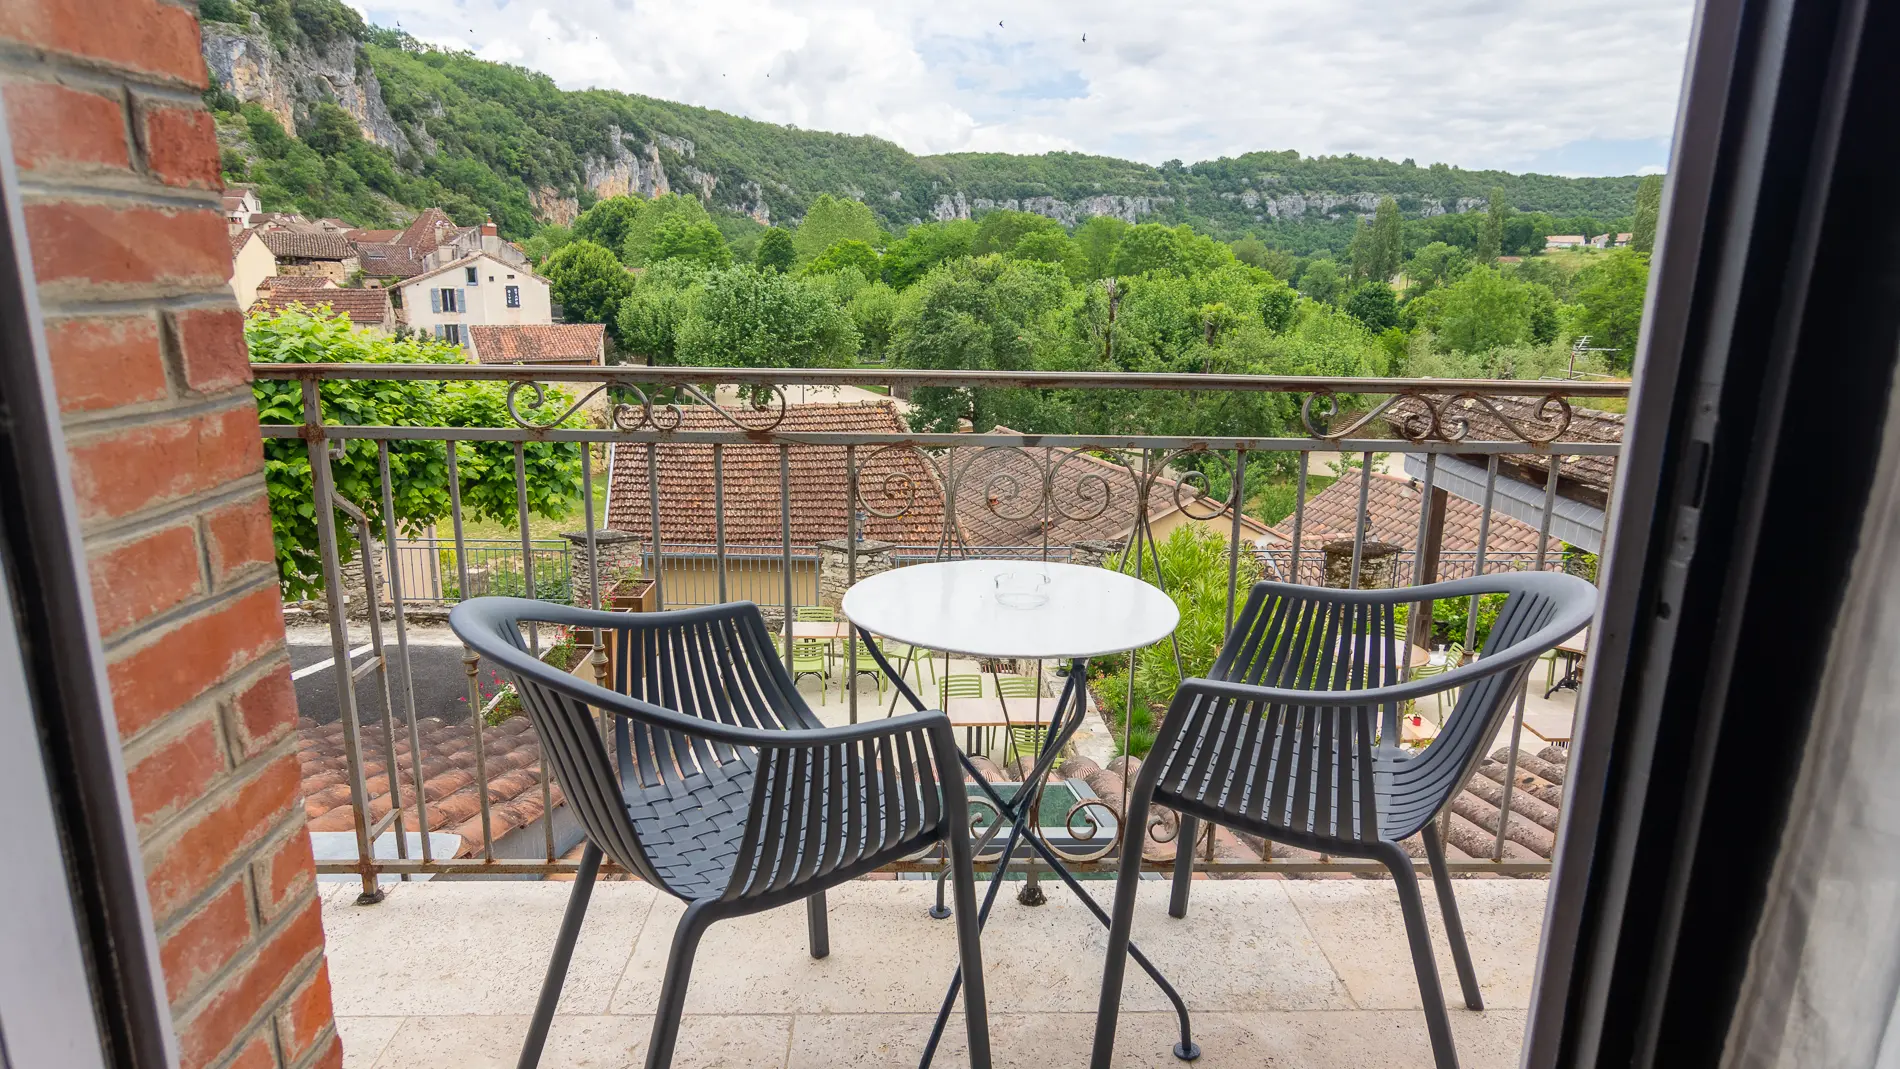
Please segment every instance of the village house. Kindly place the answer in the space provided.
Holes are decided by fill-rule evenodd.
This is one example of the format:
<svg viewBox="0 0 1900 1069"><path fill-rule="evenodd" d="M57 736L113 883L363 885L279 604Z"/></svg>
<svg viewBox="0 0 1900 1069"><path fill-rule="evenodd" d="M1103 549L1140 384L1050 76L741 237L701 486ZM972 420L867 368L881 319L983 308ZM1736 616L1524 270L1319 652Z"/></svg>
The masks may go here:
<svg viewBox="0 0 1900 1069"><path fill-rule="evenodd" d="M249 308L258 297L260 285L279 272L277 258L260 234L254 229L239 229L231 238L232 266L230 285L240 308Z"/></svg>
<svg viewBox="0 0 1900 1069"><path fill-rule="evenodd" d="M469 327L481 325L546 325L552 322L548 283L526 267L510 263L496 255L484 252L458 259L409 279L400 286L401 302L408 327L458 345L469 345Z"/></svg>
<svg viewBox="0 0 1900 1069"><path fill-rule="evenodd" d="M358 270L359 262L355 249L341 232L304 232L285 229L267 229L260 232L262 239L277 261L277 270L279 274L320 276L341 284Z"/></svg>

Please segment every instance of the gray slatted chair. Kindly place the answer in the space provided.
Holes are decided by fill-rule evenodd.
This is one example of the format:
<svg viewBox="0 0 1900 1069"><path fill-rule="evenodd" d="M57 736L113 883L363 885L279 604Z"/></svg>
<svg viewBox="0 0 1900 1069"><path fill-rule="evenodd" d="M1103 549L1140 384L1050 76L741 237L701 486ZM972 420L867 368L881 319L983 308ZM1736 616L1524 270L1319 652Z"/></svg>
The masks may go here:
<svg viewBox="0 0 1900 1069"><path fill-rule="evenodd" d="M1575 576L1526 572L1475 578L1400 590L1339 590L1266 582L1256 584L1207 677L1182 681L1132 788L1124 828L1145 828L1152 803L1181 814L1170 915L1185 917L1198 821L1205 820L1325 854L1376 859L1392 872L1399 896L1438 1069L1456 1069L1456 1054L1414 867L1401 842L1416 833L1423 841L1466 1004L1483 1007L1434 819L1476 768L1537 656L1587 625L1595 606L1596 588ZM1400 604L1497 592L1509 594L1477 661L1439 674L1400 683L1403 641L1393 613ZM1123 848L1093 1050L1094 1069L1108 1069L1111 1059L1142 852ZM1405 703L1456 688L1460 695L1436 739L1417 755L1399 749L1399 715Z"/></svg>
<svg viewBox="0 0 1900 1069"><path fill-rule="evenodd" d="M811 956L829 954L824 890L941 842L950 856L972 1066L990 1065L966 794L953 733L945 714L932 711L841 727L823 727L793 686L757 607L749 602L647 614L604 613L515 598L487 597L458 604L449 619L456 634L512 682L543 743L543 753L587 837L578 874L519 1062L521 1069L537 1065L603 854L688 905L674 937L645 1065L650 1069L670 1066L695 949L713 922L806 900ZM525 649L520 625L528 622L602 629L615 636L613 692L543 664ZM611 758L589 707L612 714L615 753Z"/></svg>

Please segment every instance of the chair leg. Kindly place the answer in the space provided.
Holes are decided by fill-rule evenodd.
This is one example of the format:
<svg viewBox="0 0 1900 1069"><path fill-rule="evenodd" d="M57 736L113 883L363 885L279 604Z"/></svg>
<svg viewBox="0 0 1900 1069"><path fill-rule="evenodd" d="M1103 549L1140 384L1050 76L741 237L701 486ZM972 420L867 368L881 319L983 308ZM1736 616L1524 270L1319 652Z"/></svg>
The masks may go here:
<svg viewBox="0 0 1900 1069"><path fill-rule="evenodd" d="M1432 948L1419 885L1410 856L1397 844L1385 842L1379 858L1393 874L1401 906L1437 1069L1457 1069L1458 1063L1447 1010Z"/></svg>
<svg viewBox="0 0 1900 1069"><path fill-rule="evenodd" d="M1130 941L1136 893L1140 882L1141 854L1138 837L1132 844L1125 840L1117 879L1092 1048L1091 1069L1111 1069L1125 968ZM1130 798L1123 828L1146 828L1150 797L1138 793Z"/></svg>
<svg viewBox="0 0 1900 1069"><path fill-rule="evenodd" d="M829 955L828 923L828 913L825 892L820 891L806 898L808 917L808 939L811 958L822 959Z"/></svg>
<svg viewBox="0 0 1900 1069"><path fill-rule="evenodd" d="M1193 857L1199 822L1196 818L1185 814L1180 814L1177 830L1177 842L1172 881L1169 915L1178 919L1185 917L1192 879Z"/></svg>
<svg viewBox="0 0 1900 1069"><path fill-rule="evenodd" d="M957 932L959 960L964 988L963 994L970 1065L973 1069L991 1069L985 983L982 971L980 920L977 907L971 842L966 823L955 822L948 840L954 899L954 915Z"/></svg>
<svg viewBox="0 0 1900 1069"><path fill-rule="evenodd" d="M1434 821L1423 828L1421 833L1455 964L1467 1008L1474 1011L1482 1011L1484 1006L1461 918L1455 899L1442 845Z"/></svg>
<svg viewBox="0 0 1900 1069"><path fill-rule="evenodd" d="M526 1038L517 1063L517 1069L534 1069L538 1064L561 992L574 947L588 906L602 856L602 850L590 840L584 847L579 868Z"/></svg>
<svg viewBox="0 0 1900 1069"><path fill-rule="evenodd" d="M645 1064L646 1069L670 1069L694 957L699 942L712 919L707 909L717 900L699 900L689 905L676 930L665 973Z"/></svg>

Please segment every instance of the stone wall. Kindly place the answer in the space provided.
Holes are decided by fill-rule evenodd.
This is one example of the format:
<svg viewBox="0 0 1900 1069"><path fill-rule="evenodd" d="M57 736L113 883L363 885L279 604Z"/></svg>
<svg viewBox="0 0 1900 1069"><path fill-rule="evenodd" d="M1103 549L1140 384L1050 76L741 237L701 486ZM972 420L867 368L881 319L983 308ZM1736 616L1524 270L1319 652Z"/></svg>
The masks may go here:
<svg viewBox="0 0 1900 1069"><path fill-rule="evenodd" d="M617 576L640 571L644 546L634 533L613 529L595 529L595 543L600 555L600 591L603 601L610 594ZM572 595L574 604L584 606L590 603L591 589L590 561L586 531L571 531L561 535L570 543L570 570Z"/></svg>
<svg viewBox="0 0 1900 1069"><path fill-rule="evenodd" d="M819 604L837 608L850 584L850 546L844 538L818 542L819 556L817 586ZM894 565L891 551L894 547L892 543L862 538L857 545L856 578L861 580L891 569Z"/></svg>
<svg viewBox="0 0 1900 1069"><path fill-rule="evenodd" d="M1121 552L1125 546L1124 542L1112 540L1083 540L1072 543L1069 563L1090 567L1101 567L1108 557Z"/></svg>
<svg viewBox="0 0 1900 1069"><path fill-rule="evenodd" d="M1397 544L1367 539L1361 548L1361 558L1357 589L1393 589L1396 585L1400 548ZM1347 538L1328 541L1323 546L1323 586L1340 589L1352 589L1351 576L1354 540Z"/></svg>

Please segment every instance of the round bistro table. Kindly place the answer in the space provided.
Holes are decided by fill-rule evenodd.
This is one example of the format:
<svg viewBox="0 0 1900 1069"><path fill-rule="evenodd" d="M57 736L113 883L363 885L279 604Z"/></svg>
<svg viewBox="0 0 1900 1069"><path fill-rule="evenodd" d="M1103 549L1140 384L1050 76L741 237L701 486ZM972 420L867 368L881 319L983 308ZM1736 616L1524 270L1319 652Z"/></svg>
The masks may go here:
<svg viewBox="0 0 1900 1069"><path fill-rule="evenodd" d="M889 666L872 635L924 648L978 657L1070 661L1062 694L1056 701L1032 771L1006 800L961 752L964 770L1000 814L973 852L980 854L1005 827L1009 836L978 913L979 929L985 924L1019 842L1026 842L1106 928L1111 919L1034 830L1037 797L1057 758L1086 716L1086 665L1091 657L1140 649L1167 638L1179 623L1179 612L1171 598L1150 584L1107 569L1036 561L973 559L904 566L861 580L844 594L841 608L877 663L916 710L930 709ZM1198 1056L1184 1002L1158 969L1131 943L1129 955L1153 978L1174 1005L1182 1032L1175 1056L1190 1061ZM919 1065L929 1066L961 986L960 969L950 986ZM1122 827L1122 849L1141 849L1141 831ZM1022 577L1045 573L1048 581L1021 598ZM1019 897L1026 905L1040 904L1042 894L1031 882ZM940 899L935 916L947 916Z"/></svg>

